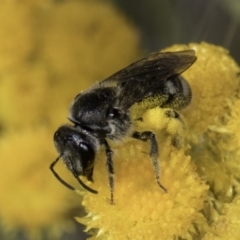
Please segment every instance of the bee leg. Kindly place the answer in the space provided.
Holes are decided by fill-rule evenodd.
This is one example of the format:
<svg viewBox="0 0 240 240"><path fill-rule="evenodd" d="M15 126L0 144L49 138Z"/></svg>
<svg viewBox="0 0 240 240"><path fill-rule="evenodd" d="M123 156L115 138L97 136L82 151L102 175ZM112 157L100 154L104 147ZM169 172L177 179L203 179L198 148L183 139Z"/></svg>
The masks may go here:
<svg viewBox="0 0 240 240"><path fill-rule="evenodd" d="M87 180L93 182L93 174L94 168L92 167L91 169L87 169L85 172L85 173Z"/></svg>
<svg viewBox="0 0 240 240"><path fill-rule="evenodd" d="M106 161L106 165L108 173L109 182L110 190L110 204L114 204L114 194L113 196L114 188L114 166L112 158L113 152L110 147L106 140L104 138L101 143L102 144L105 146L105 152L107 157Z"/></svg>
<svg viewBox="0 0 240 240"><path fill-rule="evenodd" d="M150 131L145 131L141 133L135 131L132 136L132 137L142 141L150 141L150 155L154 169L157 183L162 188L165 193L167 192L167 189L161 184L160 179L160 171L159 158L158 160L159 155L158 144L156 139L155 134Z"/></svg>

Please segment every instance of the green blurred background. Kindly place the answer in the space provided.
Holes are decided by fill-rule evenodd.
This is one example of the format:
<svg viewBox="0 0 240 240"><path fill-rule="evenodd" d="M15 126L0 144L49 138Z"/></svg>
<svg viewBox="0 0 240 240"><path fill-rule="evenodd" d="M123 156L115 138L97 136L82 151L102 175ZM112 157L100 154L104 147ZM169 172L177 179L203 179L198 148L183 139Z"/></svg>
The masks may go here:
<svg viewBox="0 0 240 240"><path fill-rule="evenodd" d="M228 49L233 57L239 62L240 60L240 51L239 47L240 39L240 28L239 24L240 14L240 0L170 0L166 1L160 0L150 0L146 1L142 0L115 0L116 4L136 26L139 30L141 34L141 39L142 47L150 51L156 51L170 45L177 43L182 43L206 41L207 42L222 46Z"/></svg>

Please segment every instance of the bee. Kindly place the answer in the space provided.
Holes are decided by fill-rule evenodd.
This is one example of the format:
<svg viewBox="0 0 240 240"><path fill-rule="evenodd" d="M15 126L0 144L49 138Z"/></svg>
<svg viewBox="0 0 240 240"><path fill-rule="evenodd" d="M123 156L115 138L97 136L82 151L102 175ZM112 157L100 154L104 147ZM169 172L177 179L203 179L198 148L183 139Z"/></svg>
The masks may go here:
<svg viewBox="0 0 240 240"><path fill-rule="evenodd" d="M86 177L88 181L93 181L94 162L98 151L102 146L105 150L107 171L110 190L110 203L114 204L114 172L113 151L110 146L107 139L114 141L119 140L123 140L127 136L143 141L149 141L150 147L150 156L153 166L157 183L164 192L168 190L162 185L160 180L159 155L158 145L156 137L154 133L150 131L139 132L134 129L135 123L141 120L141 115L134 119L131 114L131 108L137 104L140 109L141 114L149 109L158 107L163 108L172 108L174 113L166 117L178 118L178 114L175 110L180 110L189 104L192 96L190 86L180 74L190 67L196 61L195 50L186 50L177 52L156 52L128 66L102 81L97 83L85 91L83 91L76 96L70 107L68 118L72 124L66 124L59 127L54 134L54 143L59 155L55 161L49 167L57 179L69 189L76 190L61 178L54 169L55 165L61 158L68 169L73 175L82 187L92 193L97 194L98 192L88 186L81 180L80 176Z"/></svg>

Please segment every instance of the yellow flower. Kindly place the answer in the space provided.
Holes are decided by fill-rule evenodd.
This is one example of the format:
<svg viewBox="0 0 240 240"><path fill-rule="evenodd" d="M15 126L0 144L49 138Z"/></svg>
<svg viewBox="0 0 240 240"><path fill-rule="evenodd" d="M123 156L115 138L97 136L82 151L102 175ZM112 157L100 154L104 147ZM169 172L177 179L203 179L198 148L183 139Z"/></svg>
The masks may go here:
<svg viewBox="0 0 240 240"><path fill-rule="evenodd" d="M149 143L142 143L137 140L133 140L119 147L114 148L115 182L115 189L114 193L115 201L115 205L110 205L108 181L105 163L105 155L102 153L96 163L93 188L99 191L99 195L94 195L90 193L85 193L83 203L90 215L85 219L77 219L81 222L87 224L87 229L95 228L99 228L97 235L101 235L100 239L167 239L175 235L183 236L189 227L199 211L203 206L203 197L207 187L202 183L196 172L190 157L184 154L185 147L178 151L171 147L169 142L160 144L161 152L161 179L162 183L167 189L169 193L163 193L162 189L158 186L156 182L152 165L148 153Z"/></svg>
<svg viewBox="0 0 240 240"><path fill-rule="evenodd" d="M41 232L52 234L51 239L57 238L64 231L71 231L73 226L68 222L67 215L74 209L79 209L79 198L63 187L54 177L49 168L50 163L58 157L53 145L53 133L59 125L67 121L68 107L76 95L88 87L95 80L100 80L124 65L126 61L130 62L137 56L138 48L138 37L135 31L117 11L109 3L88 1L36 1L26 0L21 2L17 1L0 1L0 73L1 77L0 86L0 160L2 166L0 170L0 222L4 228L0 232L21 230L32 239L39 237ZM60 176L74 186L75 180L63 166L59 164L56 169Z"/></svg>
<svg viewBox="0 0 240 240"><path fill-rule="evenodd" d="M128 62L133 61L138 54L138 37L136 32L116 10L109 3L81 1L66 1L62 3L40 5L38 1L35 6L33 4L13 2L9 3L2 1L0 5L0 71L1 75L0 90L0 121L6 127L24 127L45 122L50 123L55 128L66 119L68 107L73 99L80 91L89 87L93 81L101 80L114 72Z"/></svg>
<svg viewBox="0 0 240 240"><path fill-rule="evenodd" d="M213 225L212 229L207 233L203 239L204 240L220 240L231 239L235 240L239 239L240 231L239 226L240 222L239 218L240 214L240 204L239 195L233 202L229 204L225 204L223 210L222 209L222 214L219 218Z"/></svg>
<svg viewBox="0 0 240 240"><path fill-rule="evenodd" d="M161 173L161 183L169 190L165 195L156 183L152 166L148 153L149 147L148 143L130 139L120 145L110 142L114 149L115 181L115 205L109 205L109 199L110 191L108 186L107 173L105 167L105 154L100 152L95 164L94 181L91 187L99 191L99 195L94 195L88 192L80 192L83 196L83 203L89 215L83 218L76 219L87 226L86 230L93 235L92 239L144 239L175 239L179 237L186 239L238 239L239 234L236 228L240 216L238 211L240 186L238 182L240 170L239 157L239 139L238 134L240 127L238 91L239 87L239 67L223 48L205 43L200 44L176 45L163 51L177 51L191 48L195 50L198 58L195 64L183 74L191 86L193 98L191 104L180 114L187 124L183 125L176 121L168 122L163 113L169 109L153 109L146 112L137 127L143 130L150 130L157 134L159 141ZM183 145L178 150L171 145L171 136L174 132L181 136L186 135L186 143L190 144L190 147Z"/></svg>
<svg viewBox="0 0 240 240"><path fill-rule="evenodd" d="M19 3L15 3L7 1L1 1L0 4L0 72L9 71L9 70L13 71L17 65L21 63L30 57L32 51L34 46L34 39L32 35L31 29L32 25L31 24L34 18L28 5Z"/></svg>
<svg viewBox="0 0 240 240"><path fill-rule="evenodd" d="M192 43L188 45L174 45L174 46L163 51L177 51L189 49L193 49L196 51L197 61L182 75L186 78L190 85L192 90L192 100L190 106L183 110L184 117L187 115L189 131L193 141L196 143L202 140L197 137L208 129L209 125L213 125L215 121L224 116L226 107L229 99L233 97L238 85L238 79L236 75L239 70L239 68L235 61L229 56L226 49L203 42L204 43L198 44Z"/></svg>
<svg viewBox="0 0 240 240"><path fill-rule="evenodd" d="M47 128L41 128L35 128L22 131L9 133L0 139L0 165L1 163L0 174L1 178L0 185L1 192L0 215L3 222L8 228L21 227L34 231L46 225L46 223L50 224L58 218L60 223L64 218L64 215L68 210L70 206L67 204L71 197L67 194L53 177L49 169L49 163L56 158L56 154L52 146L52 132ZM58 202L55 197L58 194Z"/></svg>
<svg viewBox="0 0 240 240"><path fill-rule="evenodd" d="M36 124L43 121L45 115L46 107L48 106L48 102L43 100L43 98L47 100L47 96L50 94L49 90L48 73L43 64L34 64L30 65L26 64L22 64L19 66L15 66L12 72L3 73L0 85L0 120L2 125L6 128L17 128L31 125Z"/></svg>

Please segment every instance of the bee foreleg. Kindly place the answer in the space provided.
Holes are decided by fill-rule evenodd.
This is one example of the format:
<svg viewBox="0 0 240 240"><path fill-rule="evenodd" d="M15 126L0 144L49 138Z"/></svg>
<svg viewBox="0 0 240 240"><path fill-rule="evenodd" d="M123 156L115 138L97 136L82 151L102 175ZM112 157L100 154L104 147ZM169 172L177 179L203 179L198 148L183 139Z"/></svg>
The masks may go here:
<svg viewBox="0 0 240 240"><path fill-rule="evenodd" d="M100 143L103 144L105 147L105 152L107 157L106 160L106 165L108 173L109 182L110 192L110 204L114 204L114 194L113 196L114 188L114 166L112 158L113 152L110 147L106 140L105 139Z"/></svg>
<svg viewBox="0 0 240 240"><path fill-rule="evenodd" d="M158 185L162 188L164 192L167 192L167 189L161 184L160 179L160 171L159 158L158 160L159 155L158 144L156 139L155 134L150 131L145 131L141 133L135 131L132 136L132 137L142 141L150 141L150 155L154 169L156 178Z"/></svg>

